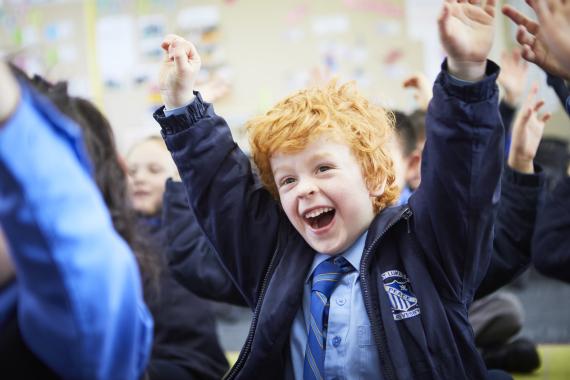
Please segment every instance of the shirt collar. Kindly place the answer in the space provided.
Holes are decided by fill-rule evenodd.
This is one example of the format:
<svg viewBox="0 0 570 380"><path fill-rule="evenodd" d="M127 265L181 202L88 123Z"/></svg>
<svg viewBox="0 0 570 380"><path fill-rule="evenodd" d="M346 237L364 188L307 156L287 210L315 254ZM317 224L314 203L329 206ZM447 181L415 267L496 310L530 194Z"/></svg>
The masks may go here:
<svg viewBox="0 0 570 380"><path fill-rule="evenodd" d="M355 271L359 272L361 258L362 258L364 248L367 235L367 230L353 243L353 245L339 255L343 257L357 270ZM319 253L318 252L315 256L312 264L310 270L307 275L305 281L309 284L312 274L318 265L324 261L332 257L332 256Z"/></svg>

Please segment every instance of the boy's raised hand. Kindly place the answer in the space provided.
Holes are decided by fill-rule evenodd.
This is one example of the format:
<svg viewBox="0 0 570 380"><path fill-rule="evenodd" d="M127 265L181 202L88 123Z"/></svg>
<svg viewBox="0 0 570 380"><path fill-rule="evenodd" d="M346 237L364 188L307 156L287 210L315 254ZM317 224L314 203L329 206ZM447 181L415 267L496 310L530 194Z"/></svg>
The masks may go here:
<svg viewBox="0 0 570 380"><path fill-rule="evenodd" d="M177 35L170 34L166 36L160 47L165 51L165 56L160 68L159 79L161 98L167 109L172 109L184 106L190 103L194 100L194 86L201 64L201 59L194 45L190 42Z"/></svg>
<svg viewBox="0 0 570 380"><path fill-rule="evenodd" d="M448 55L448 67L450 74L463 80L474 81L482 79L485 73L487 58L493 44L494 30L495 0L487 0L484 5L478 0L445 0L438 22L440 38L443 46Z"/></svg>
<svg viewBox="0 0 570 380"><path fill-rule="evenodd" d="M522 50L517 48L510 52L503 52L501 58L501 71L497 80L504 90L504 101L512 107L516 108L521 100L521 96L524 90L526 84L528 72L528 64L522 57Z"/></svg>
<svg viewBox="0 0 570 380"><path fill-rule="evenodd" d="M429 82L426 76L422 73L416 73L406 78L403 82L403 88L409 88L414 89L414 97L417 102L420 109L426 111L428 107L430 101L433 96L431 87Z"/></svg>
<svg viewBox="0 0 570 380"><path fill-rule="evenodd" d="M560 62L555 58L546 42L547 37L542 25L532 20L524 15L519 11L509 5L505 5L502 9L503 13L513 21L518 27L516 38L518 42L522 45L523 49L522 55L524 59L537 65L550 74L561 77L567 80L570 80L570 69L564 69Z"/></svg>
<svg viewBox="0 0 570 380"><path fill-rule="evenodd" d="M570 71L570 1L564 0L527 0L527 2L533 9L537 15L540 24L544 31L544 40L549 48L553 55L564 68L566 71Z"/></svg>
<svg viewBox="0 0 570 380"><path fill-rule="evenodd" d="M520 172L529 174L534 172L533 162L540 142L541 141L546 122L550 119L551 114L549 113L539 116L538 112L544 104L544 101L536 101L535 98L538 92L538 85L534 84L530 92L515 119L513 126L510 149L508 159L508 165L513 169Z"/></svg>

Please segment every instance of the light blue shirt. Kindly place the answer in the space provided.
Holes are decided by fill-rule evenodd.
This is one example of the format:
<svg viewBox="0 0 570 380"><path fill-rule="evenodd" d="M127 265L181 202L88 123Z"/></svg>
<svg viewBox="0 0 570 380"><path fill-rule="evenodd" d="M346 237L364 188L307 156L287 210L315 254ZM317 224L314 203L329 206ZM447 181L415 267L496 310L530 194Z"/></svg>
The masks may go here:
<svg viewBox="0 0 570 380"><path fill-rule="evenodd" d="M16 111L0 130L0 223L4 231L15 267L17 280L0 291L0 318L5 318L17 305L20 331L28 347L49 367L64 379L139 379L146 365L151 352L153 320L144 303L137 263L129 247L115 231L108 211L91 175L80 132L76 125L63 116L48 103L22 86L22 98Z"/></svg>
<svg viewBox="0 0 570 380"><path fill-rule="evenodd" d="M342 255L356 270L343 276L330 297L330 305L324 367L326 379L375 379L379 377L380 371L380 362L371 331L369 318L366 311L359 281L360 276L359 271L367 233L365 233ZM317 254L314 259L310 270L307 276L304 289L302 307L297 313L293 323L290 338L290 348L292 367L295 379L303 380L304 357L307 341L310 313L311 285L311 276L317 265L331 257L323 254Z"/></svg>

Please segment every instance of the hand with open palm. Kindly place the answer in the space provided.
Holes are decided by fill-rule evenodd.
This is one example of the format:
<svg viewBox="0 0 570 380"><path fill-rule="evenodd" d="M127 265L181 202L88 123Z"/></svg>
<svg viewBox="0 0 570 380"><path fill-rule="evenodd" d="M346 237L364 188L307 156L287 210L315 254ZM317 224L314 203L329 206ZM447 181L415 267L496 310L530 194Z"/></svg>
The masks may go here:
<svg viewBox="0 0 570 380"><path fill-rule="evenodd" d="M544 40L555 58L563 67L565 71L570 71L570 1L564 0L543 0L539 1L535 0L527 0L527 2L533 9L537 15L539 23L544 31Z"/></svg>
<svg viewBox="0 0 570 380"><path fill-rule="evenodd" d="M445 0L442 11L438 20L440 38L443 46L448 55L448 66L451 74L462 79L471 81L478 80L484 77L486 61L492 46L494 34L495 0L487 0L484 5L478 0Z"/></svg>
<svg viewBox="0 0 570 380"><path fill-rule="evenodd" d="M518 27L516 37L517 41L523 48L522 56L526 60L537 65L550 74L570 80L570 68L566 69L562 66L560 62L553 54L547 42L548 38L543 26L527 17L510 5L505 5L502 9L503 13L515 23Z"/></svg>
<svg viewBox="0 0 570 380"><path fill-rule="evenodd" d="M534 166L533 162L537 152L538 147L543 135L545 124L551 117L550 113L539 115L540 110L544 104L544 100L536 101L535 99L538 92L538 85L534 84L524 103L518 113L513 124L513 128L511 138L511 143L508 160L508 164L511 168L520 172L529 174L534 172Z"/></svg>

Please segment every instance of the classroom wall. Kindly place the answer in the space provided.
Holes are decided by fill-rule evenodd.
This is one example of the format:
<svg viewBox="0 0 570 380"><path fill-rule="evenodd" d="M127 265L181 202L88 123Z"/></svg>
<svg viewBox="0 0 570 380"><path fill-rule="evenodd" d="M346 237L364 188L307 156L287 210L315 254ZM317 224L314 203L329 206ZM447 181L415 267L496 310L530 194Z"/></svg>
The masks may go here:
<svg viewBox="0 0 570 380"><path fill-rule="evenodd" d="M204 59L204 72L209 75L218 75L230 81L232 92L216 104L217 112L227 118L240 145L246 147L242 124L251 116L262 112L285 95L308 84L315 69L328 70L343 80L356 80L362 91L375 101L388 107L410 111L416 106L410 92L400 87L404 77L416 71L425 71L433 80L443 56L437 38L436 16L441 4L441 0L315 0L311 1L217 0L201 1L155 0L17 1L0 1L0 50L15 53L16 61L30 71L40 72L52 79L69 79L72 92L95 100L109 117L116 131L120 149L124 151L134 140L159 131L150 114L160 103L156 81L160 55L159 45L163 35L172 32L180 34L196 42ZM546 133L570 138L567 117L557 110L557 100L546 90L548 107L557 113ZM495 59L504 47L512 45L512 28L503 18L499 18L497 37L493 52ZM514 5L524 7L521 0L513 0Z"/></svg>

